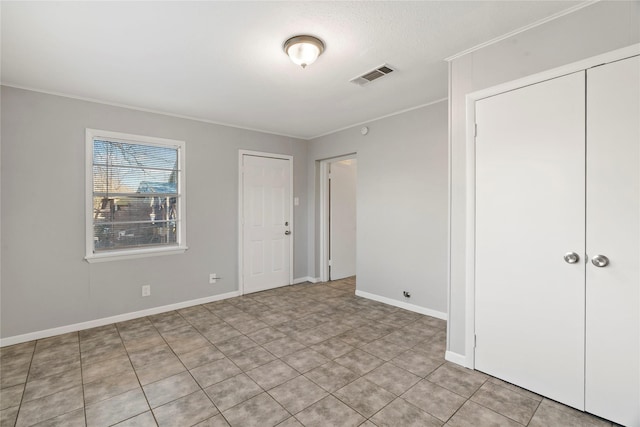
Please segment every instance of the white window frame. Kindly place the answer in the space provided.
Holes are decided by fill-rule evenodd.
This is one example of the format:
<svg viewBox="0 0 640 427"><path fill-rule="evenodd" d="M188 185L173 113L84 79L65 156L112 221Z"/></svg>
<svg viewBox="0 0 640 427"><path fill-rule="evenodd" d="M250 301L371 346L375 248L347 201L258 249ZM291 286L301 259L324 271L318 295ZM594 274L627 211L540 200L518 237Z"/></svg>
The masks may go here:
<svg viewBox="0 0 640 427"><path fill-rule="evenodd" d="M92 129L86 128L85 161L85 185L86 249L85 260L90 263L121 260L163 255L167 255L184 253L188 248L186 244L186 217L185 146L185 141L175 140L116 132ZM179 201L177 206L178 212L177 245L165 246L158 246L139 248L126 248L94 253L93 194L93 148L95 139L101 139L146 145L175 148L178 152L178 167L179 171L178 186Z"/></svg>

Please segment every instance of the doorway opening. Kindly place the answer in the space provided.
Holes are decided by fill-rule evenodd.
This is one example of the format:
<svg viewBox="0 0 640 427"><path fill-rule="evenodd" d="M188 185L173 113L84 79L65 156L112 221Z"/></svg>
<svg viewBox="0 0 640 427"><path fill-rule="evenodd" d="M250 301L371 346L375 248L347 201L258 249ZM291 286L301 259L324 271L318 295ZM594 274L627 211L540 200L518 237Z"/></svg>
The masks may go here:
<svg viewBox="0 0 640 427"><path fill-rule="evenodd" d="M345 279L356 275L356 240L357 220L356 203L357 181L357 160L355 154L323 160L320 164L320 208L320 236L320 280L324 282L331 280Z"/></svg>

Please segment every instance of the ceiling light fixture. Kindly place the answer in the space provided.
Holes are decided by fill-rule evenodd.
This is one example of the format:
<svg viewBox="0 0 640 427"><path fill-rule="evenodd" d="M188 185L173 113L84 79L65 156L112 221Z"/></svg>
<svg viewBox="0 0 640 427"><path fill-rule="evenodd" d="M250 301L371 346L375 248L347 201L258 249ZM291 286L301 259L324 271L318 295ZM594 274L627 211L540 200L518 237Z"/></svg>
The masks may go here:
<svg viewBox="0 0 640 427"><path fill-rule="evenodd" d="M325 47L324 43L319 39L313 36L307 35L297 35L284 42L283 48L285 52L295 64L300 65L304 68L308 65L312 64L323 52Z"/></svg>

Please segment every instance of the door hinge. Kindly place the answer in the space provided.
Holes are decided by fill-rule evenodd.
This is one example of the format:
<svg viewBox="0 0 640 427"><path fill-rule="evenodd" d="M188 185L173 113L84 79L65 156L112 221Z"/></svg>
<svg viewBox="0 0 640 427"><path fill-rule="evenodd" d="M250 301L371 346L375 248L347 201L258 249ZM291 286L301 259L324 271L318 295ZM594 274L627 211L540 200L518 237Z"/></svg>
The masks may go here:
<svg viewBox="0 0 640 427"><path fill-rule="evenodd" d="M328 266L332 266L332 260L329 260L328 262Z"/></svg>
<svg viewBox="0 0 640 427"><path fill-rule="evenodd" d="M474 348L478 347L477 346L477 335L474 334Z"/></svg>
<svg viewBox="0 0 640 427"><path fill-rule="evenodd" d="M474 125L474 137L477 137L478 131L478 127L476 122Z"/></svg>

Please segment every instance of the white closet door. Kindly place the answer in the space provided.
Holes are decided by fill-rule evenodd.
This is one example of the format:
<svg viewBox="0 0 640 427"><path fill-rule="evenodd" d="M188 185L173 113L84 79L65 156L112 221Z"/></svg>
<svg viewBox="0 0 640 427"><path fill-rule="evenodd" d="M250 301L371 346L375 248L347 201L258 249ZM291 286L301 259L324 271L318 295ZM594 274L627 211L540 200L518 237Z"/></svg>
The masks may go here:
<svg viewBox="0 0 640 427"><path fill-rule="evenodd" d="M587 70L587 253L590 259L587 265L586 310L586 410L626 426L640 426L640 57L635 57ZM590 261L597 255L605 255L610 261L609 265L598 268Z"/></svg>
<svg viewBox="0 0 640 427"><path fill-rule="evenodd" d="M477 136L476 141L476 232L475 323L476 333L475 368L579 409L584 408L584 292L585 266L583 262L585 222L585 82L584 71L540 83L478 101L476 105ZM568 264L562 257L568 252L576 252L581 258L580 263Z"/></svg>

